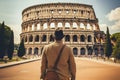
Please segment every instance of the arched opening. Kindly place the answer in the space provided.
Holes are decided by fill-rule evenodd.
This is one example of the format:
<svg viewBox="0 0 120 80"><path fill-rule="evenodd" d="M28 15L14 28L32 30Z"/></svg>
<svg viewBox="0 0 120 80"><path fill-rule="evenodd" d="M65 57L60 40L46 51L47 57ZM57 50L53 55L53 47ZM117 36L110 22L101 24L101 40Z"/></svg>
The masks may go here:
<svg viewBox="0 0 120 80"><path fill-rule="evenodd" d="M90 30L91 30L91 25L89 24L87 24L87 29Z"/></svg>
<svg viewBox="0 0 120 80"><path fill-rule="evenodd" d="M43 25L43 29L47 29L47 23L44 23Z"/></svg>
<svg viewBox="0 0 120 80"><path fill-rule="evenodd" d="M39 48L38 50L37 46L35 49L34 47L34 55L38 55Z"/></svg>
<svg viewBox="0 0 120 80"><path fill-rule="evenodd" d="M75 56L78 55L78 49L77 48L73 48L73 53Z"/></svg>
<svg viewBox="0 0 120 80"><path fill-rule="evenodd" d="M36 35L35 40L35 42L39 42L39 35Z"/></svg>
<svg viewBox="0 0 120 80"><path fill-rule="evenodd" d="M77 42L77 35L73 35L73 42Z"/></svg>
<svg viewBox="0 0 120 80"><path fill-rule="evenodd" d="M77 27L78 27L76 22L73 22L73 29L77 29Z"/></svg>
<svg viewBox="0 0 120 80"><path fill-rule="evenodd" d="M70 41L70 36L68 35L65 36L65 41L68 42Z"/></svg>
<svg viewBox="0 0 120 80"><path fill-rule="evenodd" d="M94 51L95 55L98 56L98 48L95 48Z"/></svg>
<svg viewBox="0 0 120 80"><path fill-rule="evenodd" d="M58 24L58 27L62 27L62 23L60 21Z"/></svg>
<svg viewBox="0 0 120 80"><path fill-rule="evenodd" d="M31 55L32 53L32 48L29 48L28 51L28 55Z"/></svg>
<svg viewBox="0 0 120 80"><path fill-rule="evenodd" d="M37 24L37 30L40 30L40 24Z"/></svg>
<svg viewBox="0 0 120 80"><path fill-rule="evenodd" d="M33 23L32 27L32 31L34 31L34 27L35 27Z"/></svg>
<svg viewBox="0 0 120 80"><path fill-rule="evenodd" d="M70 23L66 22L65 24L65 28L68 29L70 28Z"/></svg>
<svg viewBox="0 0 120 80"><path fill-rule="evenodd" d="M25 38L25 42L27 42L27 35Z"/></svg>
<svg viewBox="0 0 120 80"><path fill-rule="evenodd" d="M84 55L85 55L85 48L81 48L80 52L82 52L79 54Z"/></svg>
<svg viewBox="0 0 120 80"><path fill-rule="evenodd" d="M53 35L50 35L50 42L53 42L54 40L54 39Z"/></svg>
<svg viewBox="0 0 120 80"><path fill-rule="evenodd" d="M92 42L92 38L90 34L88 37L88 42Z"/></svg>
<svg viewBox="0 0 120 80"><path fill-rule="evenodd" d="M83 35L80 36L80 41L83 42L85 42L85 36Z"/></svg>
<svg viewBox="0 0 120 80"><path fill-rule="evenodd" d="M45 35L43 35L42 40L42 42L46 42L46 40L47 36Z"/></svg>
<svg viewBox="0 0 120 80"><path fill-rule="evenodd" d="M55 23L51 23L50 26L50 28L54 29L55 27Z"/></svg>
<svg viewBox="0 0 120 80"><path fill-rule="evenodd" d="M83 23L80 23L80 29L85 30L85 27Z"/></svg>
<svg viewBox="0 0 120 80"><path fill-rule="evenodd" d="M29 42L32 42L33 41L33 37L34 36L30 35L29 40Z"/></svg>
<svg viewBox="0 0 120 80"><path fill-rule="evenodd" d="M92 47L88 47L88 55L92 55L93 50Z"/></svg>

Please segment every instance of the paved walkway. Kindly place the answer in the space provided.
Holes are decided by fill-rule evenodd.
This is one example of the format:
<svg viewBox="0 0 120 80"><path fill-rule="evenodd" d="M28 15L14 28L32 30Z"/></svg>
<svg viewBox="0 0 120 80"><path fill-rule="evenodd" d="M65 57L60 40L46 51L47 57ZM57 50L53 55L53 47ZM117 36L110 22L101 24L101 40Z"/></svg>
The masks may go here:
<svg viewBox="0 0 120 80"><path fill-rule="evenodd" d="M113 63L112 65L107 63L103 63L98 61L91 60L84 58L76 58L77 70L76 80L120 80L120 66L116 66L116 64L114 65ZM36 61L28 63L23 64L10 67L2 68L0 71L0 80L17 80L15 79L20 80L41 80L39 79L40 75L40 64L41 66L40 62L42 61L39 60L37 61Z"/></svg>

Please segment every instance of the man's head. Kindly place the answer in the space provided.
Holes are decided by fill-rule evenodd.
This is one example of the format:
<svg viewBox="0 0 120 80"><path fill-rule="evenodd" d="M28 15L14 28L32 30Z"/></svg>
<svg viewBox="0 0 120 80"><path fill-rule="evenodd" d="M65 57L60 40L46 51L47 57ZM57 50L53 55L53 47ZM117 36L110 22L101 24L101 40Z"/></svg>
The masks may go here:
<svg viewBox="0 0 120 80"><path fill-rule="evenodd" d="M57 40L62 40L64 36L63 31L61 29L57 28L54 33L54 38Z"/></svg>

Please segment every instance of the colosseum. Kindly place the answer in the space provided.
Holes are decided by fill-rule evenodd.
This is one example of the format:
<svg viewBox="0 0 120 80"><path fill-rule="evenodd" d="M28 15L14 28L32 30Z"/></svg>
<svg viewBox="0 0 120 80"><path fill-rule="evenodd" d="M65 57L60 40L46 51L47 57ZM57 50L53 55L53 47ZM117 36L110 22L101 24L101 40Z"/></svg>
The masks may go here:
<svg viewBox="0 0 120 80"><path fill-rule="evenodd" d="M65 37L63 40L63 42L67 45L71 47L75 56L81 56L94 55L103 54L104 48L103 50L103 45L105 37L104 32L100 30L98 22L98 20L96 17L95 12L92 5L83 4L75 3L45 3L47 4L42 4L31 6L23 10L22 15L22 32L20 35L21 39L24 39L24 42L26 50L26 54L39 54L37 55L41 54L41 51L44 46L45 45L46 45L53 42L54 40L53 35L56 28L61 28L63 31L65 35Z"/></svg>

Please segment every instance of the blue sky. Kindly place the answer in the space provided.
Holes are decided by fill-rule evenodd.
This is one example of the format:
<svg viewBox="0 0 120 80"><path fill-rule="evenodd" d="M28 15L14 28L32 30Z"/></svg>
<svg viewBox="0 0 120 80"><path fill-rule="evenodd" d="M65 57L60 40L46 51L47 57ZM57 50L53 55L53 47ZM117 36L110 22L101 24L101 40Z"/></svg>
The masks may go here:
<svg viewBox="0 0 120 80"><path fill-rule="evenodd" d="M100 29L106 32L106 26L108 26L110 30L111 35L113 33L120 32L120 14L119 16L120 12L120 0L0 0L0 22L1 24L4 20L6 22L4 23L12 28L10 29L13 29L15 36L15 43L19 43L20 38L19 34L21 33L21 28L22 18L22 14L21 14L23 10L24 9L30 6L38 4L47 3L62 2L79 3L93 5L94 10L99 21L99 23Z"/></svg>

